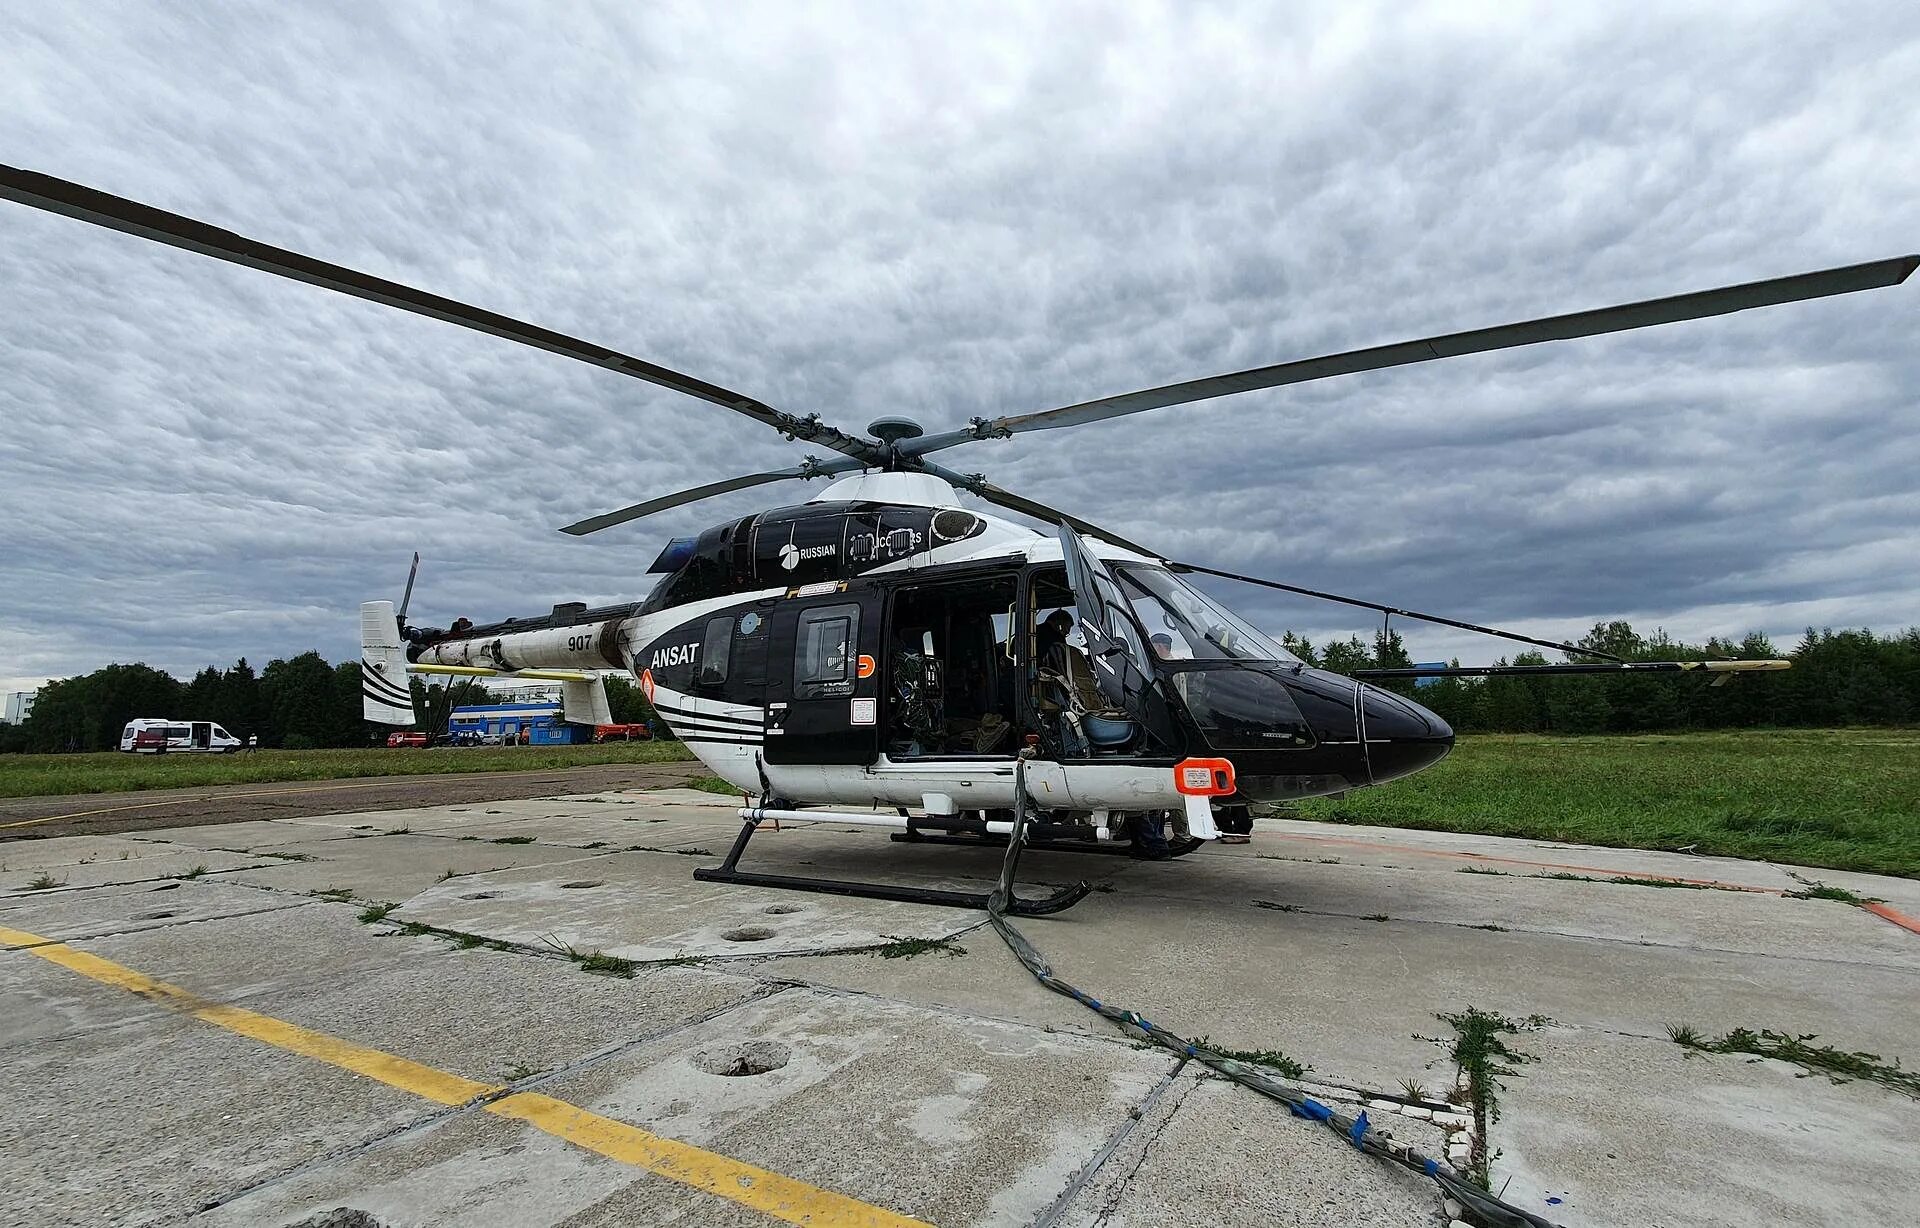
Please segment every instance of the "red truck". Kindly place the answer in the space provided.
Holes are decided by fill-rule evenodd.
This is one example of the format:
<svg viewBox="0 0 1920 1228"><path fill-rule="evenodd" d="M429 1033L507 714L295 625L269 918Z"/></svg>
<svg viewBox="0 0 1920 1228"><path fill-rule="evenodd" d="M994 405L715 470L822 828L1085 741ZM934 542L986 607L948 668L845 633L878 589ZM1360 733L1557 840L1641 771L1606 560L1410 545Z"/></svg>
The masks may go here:
<svg viewBox="0 0 1920 1228"><path fill-rule="evenodd" d="M415 747L427 747L430 743L429 735L422 731L408 730L395 730L388 735L386 744L388 748Z"/></svg>
<svg viewBox="0 0 1920 1228"><path fill-rule="evenodd" d="M616 741L650 740L652 735L648 726L641 723L595 725L593 740L595 744Z"/></svg>

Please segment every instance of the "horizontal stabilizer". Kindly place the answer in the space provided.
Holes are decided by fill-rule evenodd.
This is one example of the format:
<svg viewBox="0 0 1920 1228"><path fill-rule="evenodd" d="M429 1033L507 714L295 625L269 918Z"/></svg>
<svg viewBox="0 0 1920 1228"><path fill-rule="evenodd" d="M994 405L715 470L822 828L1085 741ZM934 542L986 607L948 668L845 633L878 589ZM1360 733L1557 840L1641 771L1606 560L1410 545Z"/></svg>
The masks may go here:
<svg viewBox="0 0 1920 1228"><path fill-rule="evenodd" d="M590 681L568 681L563 683L563 716L568 723L590 725L609 725L614 723L602 678L595 675Z"/></svg>

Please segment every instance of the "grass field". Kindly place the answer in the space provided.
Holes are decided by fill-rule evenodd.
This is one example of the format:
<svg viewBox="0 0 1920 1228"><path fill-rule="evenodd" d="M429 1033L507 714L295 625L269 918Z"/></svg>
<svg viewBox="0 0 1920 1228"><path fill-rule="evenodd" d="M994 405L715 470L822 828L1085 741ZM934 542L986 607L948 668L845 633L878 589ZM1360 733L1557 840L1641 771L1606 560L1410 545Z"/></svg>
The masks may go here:
<svg viewBox="0 0 1920 1228"><path fill-rule="evenodd" d="M1693 845L1697 852L1920 877L1920 730L1875 730L1767 731L1577 738L1506 735L1462 736L1448 760L1411 778L1337 799L1315 799L1298 805L1298 818L1534 838L1622 847L1671 850Z"/></svg>
<svg viewBox="0 0 1920 1228"><path fill-rule="evenodd" d="M51 755L0 755L0 798L232 784L451 773L539 770L587 765L690 760L694 757L679 742L636 742L581 746L359 749L257 752L222 755L136 755L113 752Z"/></svg>

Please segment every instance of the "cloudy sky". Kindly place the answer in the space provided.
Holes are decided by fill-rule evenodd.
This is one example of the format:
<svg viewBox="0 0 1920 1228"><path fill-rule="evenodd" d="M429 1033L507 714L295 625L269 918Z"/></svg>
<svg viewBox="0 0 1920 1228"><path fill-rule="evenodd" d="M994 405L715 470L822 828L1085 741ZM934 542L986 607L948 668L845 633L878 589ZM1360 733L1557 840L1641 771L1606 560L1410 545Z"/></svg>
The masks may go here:
<svg viewBox="0 0 1920 1228"><path fill-rule="evenodd" d="M1290 358L1920 250L1920 10L1909 4L1321 6L552 6L19 4L0 43L0 158L617 347L850 428L896 413L939 427ZM635 598L661 542L765 503L737 495L576 541L556 526L645 496L797 459L803 449L724 411L566 360L10 204L0 204L0 690L131 659L179 671L306 650L350 657L358 601L398 594L411 550L426 557L414 610L427 620L539 612L555 600ZM1920 622L1920 283L1899 289L1259 393L958 450L941 458L1189 560L1557 635L1617 616L1686 636ZM1324 635L1370 629L1364 614L1218 589L1261 623ZM1410 628L1414 656L1492 660L1501 643Z"/></svg>

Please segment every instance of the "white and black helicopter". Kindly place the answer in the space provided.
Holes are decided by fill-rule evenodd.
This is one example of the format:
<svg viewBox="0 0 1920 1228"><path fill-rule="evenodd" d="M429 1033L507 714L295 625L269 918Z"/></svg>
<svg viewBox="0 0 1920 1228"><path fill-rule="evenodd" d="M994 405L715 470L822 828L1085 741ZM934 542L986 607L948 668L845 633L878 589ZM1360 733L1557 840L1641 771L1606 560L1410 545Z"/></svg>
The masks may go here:
<svg viewBox="0 0 1920 1228"><path fill-rule="evenodd" d="M1454 733L1439 717L1366 679L1314 669L1181 578L1196 570L1552 647L1588 659L1563 665L1416 671L1423 674L1692 670L1712 674L1785 668L1786 661L1633 662L1432 615L1170 561L1091 524L930 459L958 445L1083 424L1243 392L1438 359L1595 335L1900 284L1920 262L1906 256L1684 295L1294 361L927 432L906 418L881 418L860 436L623 353L49 176L0 166L0 197L491 334L691 395L833 454L650 499L564 528L580 536L718 494L786 480L836 479L806 502L756 513L668 543L649 570L661 578L643 601L608 608L559 605L546 615L444 629L409 626L390 601L367 602L361 610L365 718L374 722L414 724L408 671L561 681L569 719L607 722L602 671L631 672L661 716L704 763L747 795L741 832L722 866L695 872L702 879L981 907L984 895L751 873L736 864L762 820L792 818L893 826L904 839L983 844L1017 831L1036 845L1164 856L1190 852L1244 818L1248 803L1334 794L1407 776L1446 756ZM1057 527L1052 535L962 505L961 492ZM1012 901L1011 912L1044 913L1068 906L1088 890L1083 883L1042 899Z"/></svg>

